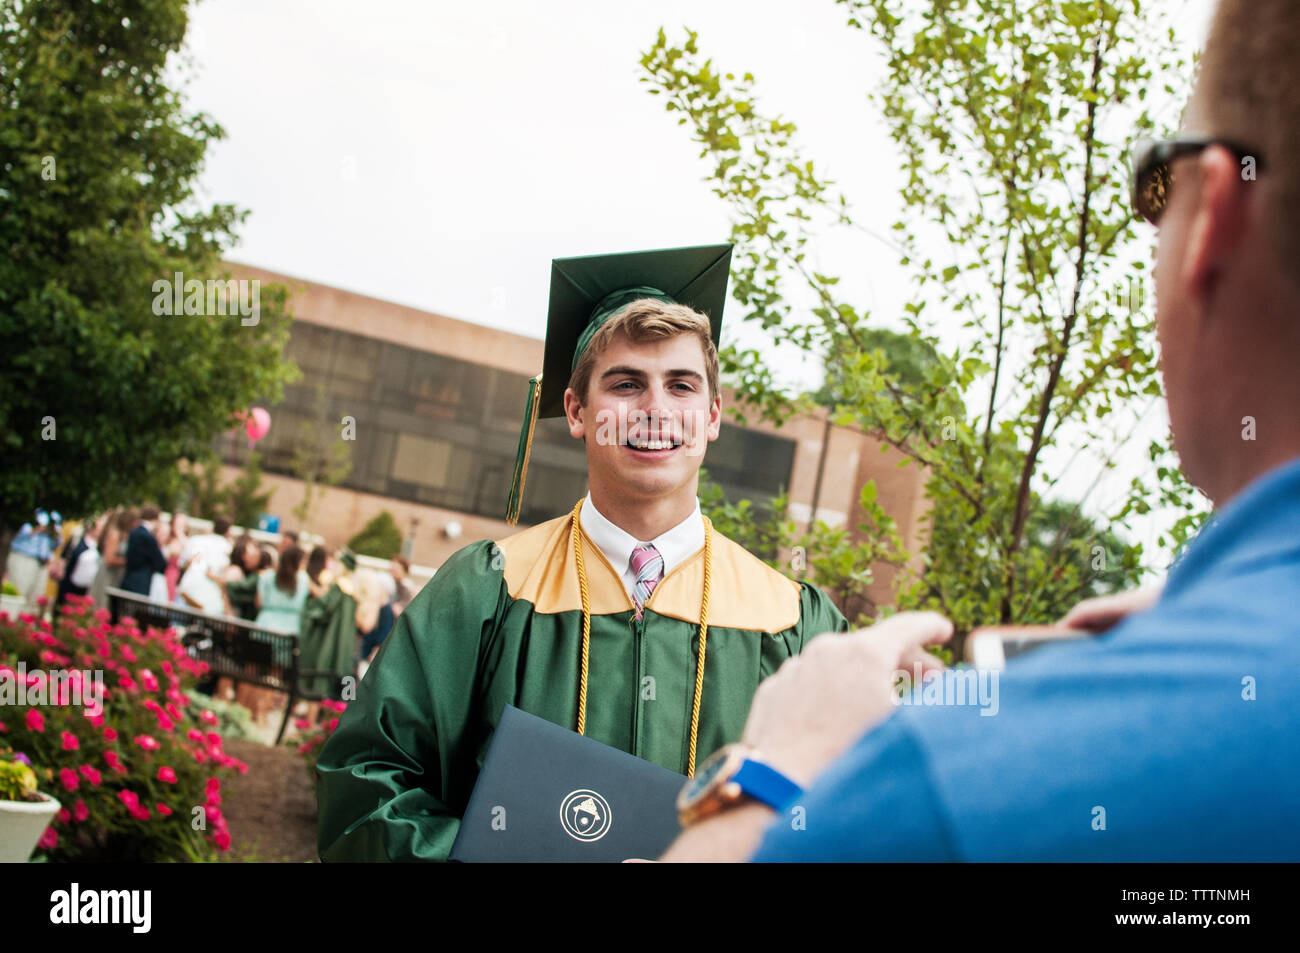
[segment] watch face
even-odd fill
[[[688,803],[696,799],[709,785],[711,781],[721,773],[727,764],[726,749],[722,749],[702,766],[684,790],[683,801]]]

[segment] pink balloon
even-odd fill
[[[271,421],[269,413],[264,408],[253,408],[246,417],[245,429],[251,443],[255,443],[264,437],[269,431]]]

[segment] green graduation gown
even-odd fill
[[[338,678],[355,673],[358,642],[355,620],[356,604],[348,577],[343,577],[333,583],[321,598],[309,595],[303,610],[299,643],[299,664],[302,672],[327,672],[336,677],[302,676],[299,686],[315,695],[323,695],[337,690]]]
[[[323,861],[446,859],[502,709],[508,703],[570,729],[576,729],[582,624],[580,593],[571,537],[571,514],[500,540],[475,542],[453,555],[403,612],[318,760],[319,851]],[[639,622],[619,574],[584,532],[582,540],[591,611],[586,735],[678,772],[686,773],[704,574],[703,548],[667,574],[656,587]],[[705,669],[698,734],[697,765],[724,744],[739,740],[757,685],[819,633],[849,628],[844,618],[818,587],[786,578],[707,525],[713,550]]]

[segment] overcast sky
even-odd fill
[[[724,241],[730,232],[726,209],[703,180],[709,169],[687,131],[641,81],[639,60],[662,26],[679,43],[689,25],[718,70],[754,73],[762,108],[797,123],[804,152],[850,196],[859,223],[882,234],[899,215],[897,154],[866,94],[878,82],[880,65],[870,36],[846,28],[844,8],[828,0],[693,0],[458,3],[380,0],[203,0],[194,12],[188,44],[192,65],[189,102],[224,125],[229,138],[210,149],[200,197],[251,210],[232,259],[540,339],[543,334],[551,258]],[[909,294],[894,252],[868,234],[840,232],[810,250],[815,263],[843,277],[848,297],[890,325]],[[1174,27],[1199,48],[1212,0],[1176,0],[1173,22],[1152,23],[1153,30]],[[811,383],[817,370],[804,368],[799,383]]]

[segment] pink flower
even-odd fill
[[[94,727],[99,727],[103,724],[104,718],[102,714],[94,715],[86,714],[85,716]]]
[[[61,768],[59,774],[60,780],[66,790],[73,791],[77,789],[80,783],[77,773],[69,768]]]
[[[151,820],[151,814],[147,808],[142,806],[138,806],[130,810],[130,813],[133,818],[139,820]]]
[[[113,770],[118,773],[127,773],[127,769],[122,765],[116,752],[110,750],[105,752],[104,756],[106,761]]]
[[[79,769],[83,777],[93,786],[97,786],[101,783],[102,779],[100,772],[95,768],[88,764],[82,764]]]
[[[151,698],[146,698],[141,701],[141,706],[156,713],[161,712],[161,706],[157,701]]]
[[[229,849],[231,841],[230,834],[226,830],[222,830],[215,833],[213,839],[215,844],[219,850],[224,852]]]
[[[37,732],[43,733],[44,729],[44,719],[40,712],[34,709],[29,709],[26,714],[26,724],[29,730]]]
[[[196,728],[191,728],[187,733],[187,737],[191,740],[202,744],[205,740],[204,733]]]
[[[56,814],[56,821],[61,824],[66,824],[70,822],[71,818],[70,812],[65,808],[60,808]]]
[[[124,659],[133,663],[137,661],[137,658],[129,645],[123,644],[120,647],[120,653]]]
[[[127,691],[132,691],[137,687],[135,682],[129,675],[120,675],[119,682],[120,687]]]
[[[217,777],[211,777],[206,782],[206,791],[210,793],[216,792],[220,790],[220,779]]]
[[[64,731],[62,734],[62,748],[69,751],[78,750],[80,746],[77,737],[70,732]]]
[[[340,720],[336,717],[329,722],[326,729],[330,732],[336,731],[339,721]]]
[[[166,714],[160,713],[158,715],[158,725],[160,730],[166,732],[171,732],[175,727],[173,722]]]
[[[215,732],[207,732],[205,737],[209,745],[220,747],[222,743],[222,737]]]
[[[158,780],[173,784],[177,783],[177,777],[173,769],[168,766],[163,766],[159,768],[157,775]]]
[[[161,803],[157,803],[156,808],[160,816],[169,816],[174,812],[168,807]]]
[[[89,817],[89,811],[84,801],[79,799],[74,806],[73,811],[73,818],[79,822],[84,821]]]
[[[47,828],[36,845],[40,849],[53,849],[57,847],[58,837],[57,833],[52,826]]]
[[[113,727],[110,726],[105,728],[103,733],[105,740],[110,741],[117,740],[118,734]]]
[[[128,809],[135,809],[139,804],[139,800],[138,795],[129,790],[123,790],[118,793],[119,798]]]
[[[4,733],[8,731],[6,724],[2,721],[0,721],[0,733]]]
[[[144,669],[139,672],[140,679],[145,689],[151,692],[157,692],[160,686],[157,679],[150,670]]]
[[[219,722],[217,717],[211,710],[204,710],[200,716],[201,720],[206,724],[213,726],[216,726]]]
[[[178,722],[182,720],[182,716],[181,712],[175,705],[169,702],[164,706],[168,715],[174,722]]]
[[[134,739],[136,744],[144,750],[157,750],[161,745],[151,736],[147,735],[140,735]]]

